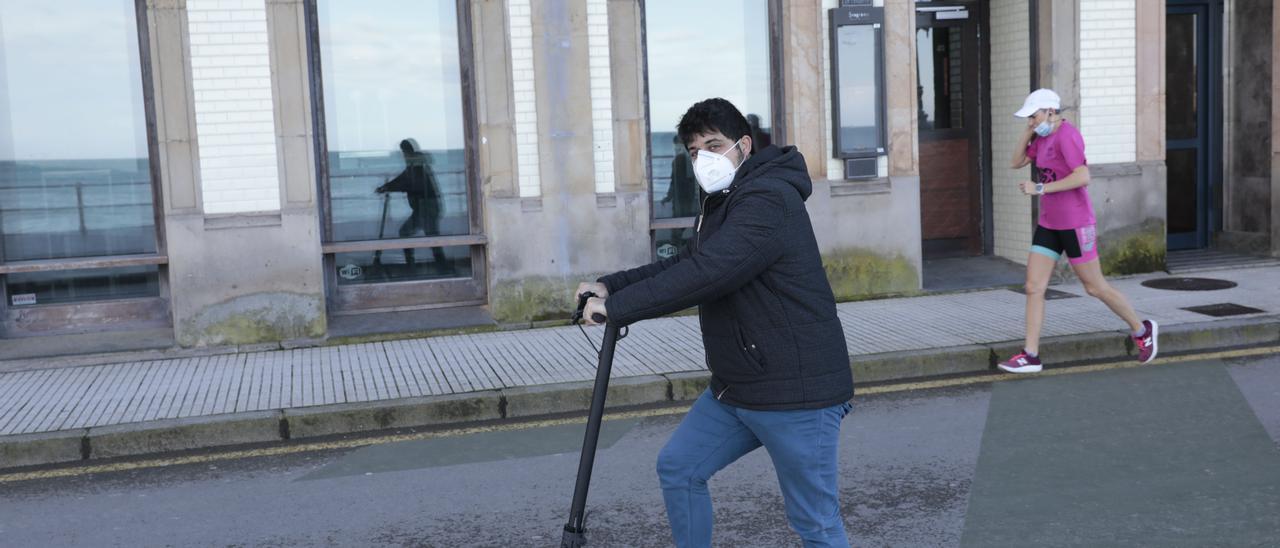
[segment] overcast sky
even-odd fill
[[[651,126],[653,132],[674,132],[680,117],[693,103],[709,97],[722,97],[732,102],[745,114],[760,114],[764,126],[769,127],[770,107],[768,13],[767,0],[745,0],[730,2],[712,2],[688,0],[645,0]]]
[[[137,158],[147,155],[135,13],[133,0],[98,0],[77,2],[73,10],[58,2],[0,0],[0,159]],[[426,149],[462,148],[464,140],[455,3],[446,1],[384,0],[375,3],[350,0],[319,2],[325,110],[329,149],[339,151],[395,151],[400,140],[412,136]],[[691,103],[717,95],[733,102],[746,114],[758,113],[769,126],[770,100],[767,1],[707,2],[684,0],[647,0],[646,6],[652,130],[670,132]]]
[[[76,158],[145,158],[147,151],[135,13],[133,0],[99,0],[76,2],[72,5],[62,2],[0,0],[0,160],[42,160]]]
[[[322,48],[321,52],[328,145],[331,151],[398,150],[398,142],[411,136],[425,149],[463,148],[465,141],[462,111],[456,8],[452,1],[382,0],[375,2],[348,0],[318,2]]]

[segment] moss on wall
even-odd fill
[[[545,277],[532,277],[515,280],[500,281],[495,286],[490,296],[490,308],[493,318],[500,324],[530,323],[547,320],[568,320],[573,312],[572,294],[580,281],[595,280],[598,276],[593,275],[584,275],[579,279],[569,279]]]
[[[1099,236],[1101,266],[1105,275],[1126,275],[1166,270],[1166,232],[1165,223],[1158,219],[1149,219],[1141,224],[1113,230]]]
[[[889,256],[863,249],[849,249],[823,255],[824,267],[838,301],[860,300],[872,297],[896,294],[912,294],[919,291],[919,273],[909,260],[899,255]],[[506,325],[568,320],[573,312],[572,292],[581,281],[597,279],[598,275],[583,275],[572,279],[534,277],[496,282],[490,296],[490,312],[497,323]]]
[[[319,338],[325,335],[327,325],[322,296],[287,293],[262,293],[240,297],[206,307],[184,322],[177,333],[178,342],[183,346],[211,346],[266,343],[305,338]]]
[[[910,294],[918,292],[920,287],[920,276],[914,265],[907,259],[899,255],[890,256],[863,249],[845,249],[823,255],[824,266],[837,301],[859,300],[875,296],[891,294]]]

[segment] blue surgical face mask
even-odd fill
[[[1053,125],[1050,121],[1046,120],[1042,122],[1034,128],[1034,132],[1041,137],[1048,137],[1053,131]]]

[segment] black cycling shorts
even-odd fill
[[[1043,226],[1037,226],[1033,238],[1031,251],[1049,257],[1055,261],[1064,254],[1068,257],[1070,264],[1080,264],[1089,262],[1098,258],[1098,249],[1095,225],[1090,225],[1081,228],[1061,230],[1047,228]]]

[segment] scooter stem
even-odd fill
[[[592,401],[578,469],[578,474],[568,522],[565,527],[561,545],[562,548],[578,548],[586,545],[585,532],[585,505],[601,426],[614,352],[619,334],[619,328],[610,322],[606,327],[603,341],[599,356],[599,363],[592,395]]]

